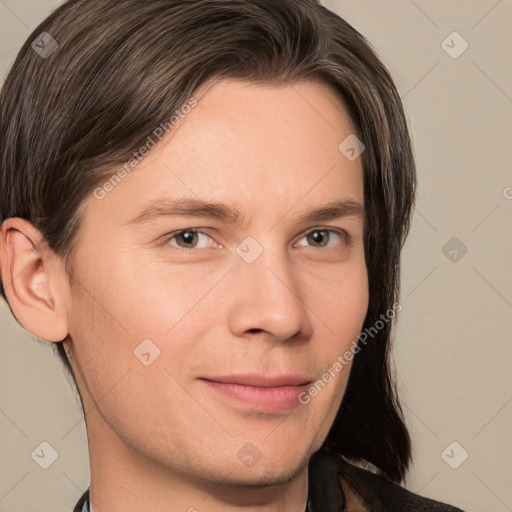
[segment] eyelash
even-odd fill
[[[352,238],[346,231],[341,229],[325,228],[320,227],[311,229],[304,233],[299,240],[315,232],[326,232],[340,235],[344,242],[345,243],[350,246],[352,245]],[[197,228],[186,228],[171,233],[166,236],[161,244],[162,248],[170,245],[170,241],[176,237],[184,233],[198,233],[203,234],[211,238],[211,236]],[[190,254],[191,252],[195,252],[201,250],[196,248],[184,249],[178,246],[173,246],[173,250],[177,250],[178,252]],[[333,247],[328,246],[326,247],[319,247],[319,249],[332,249]]]

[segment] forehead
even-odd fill
[[[157,198],[180,198],[187,197],[228,202],[251,212],[265,210],[283,213],[296,205],[310,207],[329,201],[342,199],[363,200],[363,173],[361,157],[351,162],[339,149],[340,143],[353,133],[352,124],[341,100],[331,87],[317,82],[303,82],[279,86],[258,84],[235,80],[222,80],[207,89],[199,89],[194,96],[198,102],[167,137],[101,201],[100,209],[112,206],[120,224],[133,217],[134,210],[141,210]]]

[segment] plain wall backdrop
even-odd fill
[[[394,356],[401,398],[413,442],[413,464],[406,485],[411,491],[458,506],[469,512],[512,512],[512,352],[512,156],[512,0],[324,0],[325,4],[366,36],[392,74],[404,102],[412,134],[418,168],[419,190],[411,231],[403,253],[401,293]],[[90,483],[86,433],[79,402],[48,345],[21,329],[2,300],[0,304],[0,449],[0,512],[69,512]],[[34,29],[61,2],[54,0],[0,0],[0,78],[2,82],[21,45]],[[58,458],[47,470],[40,467],[30,456],[45,441],[55,448]]]

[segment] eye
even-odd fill
[[[205,233],[201,231],[196,229],[192,229],[188,228],[172,233],[164,239],[163,245],[175,245],[170,242],[175,239],[178,246],[176,250],[180,250],[184,251],[198,249],[202,248],[206,248],[206,246],[201,247],[196,246],[201,238],[206,241],[207,238],[211,239],[211,237]]]
[[[324,229],[316,228],[306,233],[303,237],[313,244],[312,246],[318,248],[332,247],[334,245],[332,243],[329,247],[328,243],[332,240],[341,239],[343,244],[350,244],[350,237],[347,232],[343,230],[333,229]]]
[[[170,245],[177,250],[183,252],[190,252],[196,250],[208,248],[208,239],[213,240],[208,234],[195,228],[187,228],[168,234],[162,243],[162,246]],[[346,245],[350,245],[351,239],[349,235],[346,231],[332,228],[328,229],[315,228],[306,233],[302,239],[306,239],[312,248],[327,248],[336,246],[336,239]],[[304,245],[299,243],[295,245]],[[202,239],[203,245],[200,244]],[[219,246],[214,242],[215,246]]]

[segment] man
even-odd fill
[[[41,25],[23,47],[5,83],[1,97],[2,210],[1,267],[5,296],[14,315],[27,330],[56,346],[75,379],[84,408],[89,446],[91,483],[74,510],[109,511],[257,511],[459,510],[413,494],[399,486],[410,459],[410,441],[390,379],[387,354],[398,280],[396,265],[408,229],[415,188],[414,163],[402,107],[388,73],[355,29],[316,2],[266,1],[73,0],[65,3]]]

